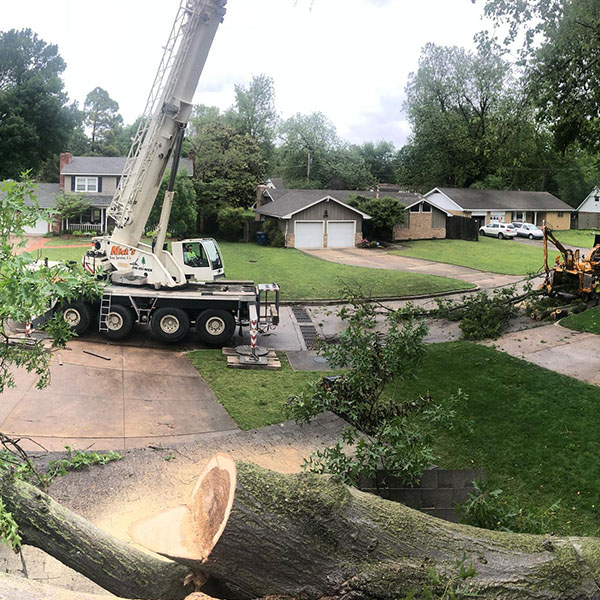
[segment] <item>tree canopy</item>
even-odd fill
[[[119,104],[109,96],[108,92],[101,87],[97,87],[87,94],[83,110],[84,122],[90,131],[90,150],[92,154],[97,153],[107,155],[116,155],[120,149],[115,143],[123,126],[123,119],[118,112]]]
[[[43,161],[63,150],[74,126],[74,115],[67,105],[67,96],[63,89],[63,83],[60,77],[65,68],[65,63],[58,53],[57,46],[45,42],[29,29],[13,30],[0,33],[0,145],[4,150],[0,159],[0,179],[18,179],[22,172],[30,170],[37,173]]]

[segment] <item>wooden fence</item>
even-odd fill
[[[478,241],[478,224],[476,220],[466,217],[457,216],[447,217],[446,226],[446,239],[460,239],[470,241]]]

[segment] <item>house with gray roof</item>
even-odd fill
[[[60,155],[60,191],[66,194],[72,193],[80,195],[90,202],[90,208],[79,217],[64,224],[65,228],[69,231],[85,231],[106,232],[110,225],[109,219],[106,212],[112,201],[113,196],[119,184],[126,161],[126,157],[79,157],[67,152]],[[178,171],[186,170],[189,175],[193,176],[193,161],[181,158]]]
[[[515,221],[532,223],[541,226],[544,222],[553,229],[560,230],[570,229],[571,215],[574,209],[563,201],[548,192],[499,190],[464,188],[453,188],[439,187],[427,192],[424,196],[429,201],[452,214],[471,218],[477,221],[479,227],[494,221],[511,222]]]
[[[276,221],[279,229],[285,237],[286,247],[307,248],[319,248],[354,247],[363,237],[363,221],[371,219],[369,215],[349,205],[348,198],[358,194],[364,197],[371,198],[386,196],[393,198],[406,208],[404,222],[394,226],[392,239],[397,240],[432,239],[446,237],[446,223],[451,213],[419,194],[397,189],[384,193],[379,190],[362,191],[338,190],[282,189],[265,186],[259,186],[255,211],[257,218],[263,222],[269,219]]]
[[[573,214],[572,223],[572,227],[578,229],[600,229],[600,186],[595,186],[575,210]]]
[[[43,235],[53,232],[58,233],[62,231],[106,232],[111,224],[106,212],[111,203],[115,192],[119,184],[126,161],[126,157],[74,157],[69,152],[60,154],[60,183],[38,183],[36,187],[36,198],[40,208],[54,208],[60,194],[77,194],[89,202],[89,208],[81,215],[73,220],[68,220],[63,223],[56,219],[49,220],[39,219],[34,226],[26,227],[26,233]],[[193,176],[193,161],[189,159],[180,159],[178,172],[186,171],[189,176]]]
[[[347,203],[348,196],[358,194],[354,191],[340,190],[316,190],[278,189],[259,186],[255,211],[257,219],[263,222],[270,219],[276,221],[278,227],[285,237],[286,247],[298,248],[353,247],[362,239],[362,221],[372,217]],[[366,195],[373,194],[369,192],[359,192]]]

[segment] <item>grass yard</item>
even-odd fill
[[[428,345],[424,365],[416,379],[400,384],[395,391],[399,400],[413,398],[428,391],[442,401],[460,388],[470,397],[459,409],[459,418],[471,418],[474,423],[473,431],[440,431],[435,449],[437,465],[450,468],[484,467],[491,485],[504,491],[503,497],[517,499],[525,508],[548,507],[560,499],[558,534],[598,536],[600,532],[600,404],[600,388],[557,374],[488,347],[466,341]],[[288,396],[299,392],[311,381],[325,375],[321,372],[293,372],[283,355],[281,371],[239,371],[227,369],[224,357],[216,349],[191,352],[189,358],[230,414],[244,430],[284,421],[283,407]]]
[[[231,369],[226,368],[226,357],[222,355],[221,350],[199,350],[187,354],[188,358],[213,391],[222,405],[242,429],[247,430],[278,423],[287,420],[283,408],[289,396],[300,391],[312,381],[331,373],[307,371],[293,371],[284,353],[279,354],[282,366],[282,370],[274,371]]]
[[[231,279],[244,279],[262,283],[277,282],[281,287],[281,300],[317,300],[340,299],[343,285],[348,284],[362,289],[367,293],[377,297],[393,297],[419,295],[460,290],[475,286],[459,280],[437,276],[396,271],[355,267],[333,263],[308,256],[295,249],[272,248],[249,244],[220,242],[227,277]],[[60,248],[47,246],[34,253],[52,260],[74,260],[79,262],[86,249],[75,247]]]
[[[554,235],[563,243],[573,246],[584,248],[591,248],[593,245],[596,232],[595,230],[568,230],[564,231],[553,231]]]
[[[558,534],[595,535],[600,534],[600,422],[600,388],[557,374],[490,348],[466,342],[429,345],[424,367],[417,379],[401,387],[401,396],[406,399],[429,390],[437,398],[445,398],[460,388],[469,395],[469,401],[460,409],[462,414],[474,420],[474,433],[441,432],[436,449],[439,466],[453,468],[476,466],[484,467],[491,484],[530,507],[547,507],[560,499]]]
[[[478,242],[473,242],[461,240],[422,240],[410,242],[406,242],[407,249],[389,251],[393,254],[408,257],[430,260],[502,274],[513,275],[525,275],[540,270],[543,266],[543,251],[541,246],[534,246],[510,240],[502,240],[480,236]]]
[[[582,313],[570,315],[560,321],[560,325],[577,331],[591,333],[600,335],[600,306],[583,311]]]

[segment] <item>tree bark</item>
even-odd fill
[[[154,556],[102,531],[91,523],[60,505],[40,490],[7,474],[0,478],[0,494],[7,511],[11,513],[18,525],[24,544],[38,547],[115,595],[130,598],[180,600],[193,590],[184,588],[184,581],[190,570],[182,565]]]
[[[457,579],[457,561],[473,566],[475,573],[460,582],[486,599],[553,600],[600,600],[600,540],[589,538],[561,538],[494,532],[442,521],[403,506],[348,487],[329,477],[311,474],[285,475],[238,461],[236,490],[226,524],[209,555],[194,561],[184,557],[185,566],[193,565],[196,576],[208,575],[214,584],[225,586],[224,597],[244,600],[272,595],[314,600],[326,597],[342,600],[393,600],[430,586],[437,595],[448,585],[453,588]],[[129,545],[116,541],[58,505],[33,487],[4,478],[0,493],[22,529],[26,542],[35,544],[118,595],[133,598],[156,598],[178,600],[186,596],[181,582],[188,569],[135,552]],[[224,479],[216,476],[214,480],[228,496]],[[203,505],[210,513],[214,504],[210,498]],[[196,486],[209,496],[214,494],[207,486]],[[165,554],[176,555],[178,550],[162,549]],[[434,583],[431,573],[438,574],[441,583]],[[220,512],[218,519],[223,523],[225,513]],[[185,554],[191,546],[183,545]]]
[[[316,599],[322,597],[391,600],[432,585],[428,572],[432,569],[442,578],[442,588],[457,575],[457,562],[465,557],[465,567],[471,562],[477,575],[464,581],[483,598],[504,599],[587,600],[600,598],[600,540],[589,538],[560,538],[494,532],[442,521],[409,508],[348,487],[328,477],[311,474],[283,475],[246,463],[238,463],[236,494],[227,526],[204,564],[197,568],[225,585],[236,598],[246,599],[271,595]]]

